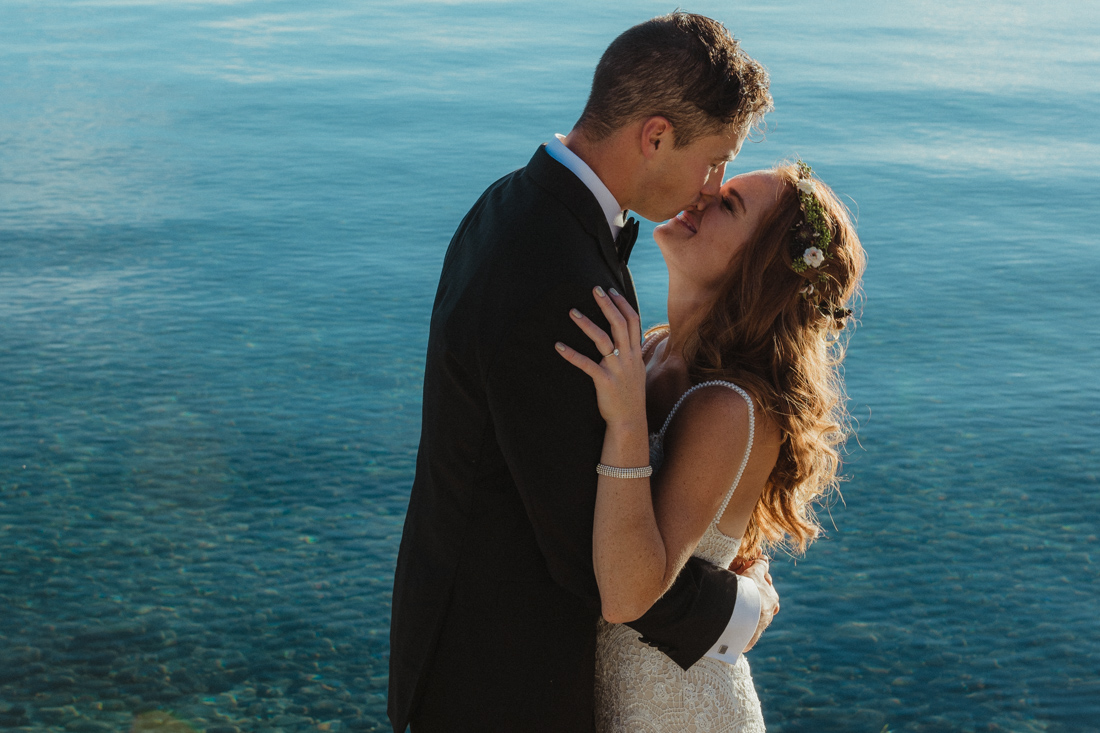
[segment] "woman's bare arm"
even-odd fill
[[[739,395],[721,386],[695,392],[681,407],[665,437],[665,461],[651,488],[650,479],[599,477],[593,529],[593,563],[605,620],[620,623],[638,619],[671,585],[717,513],[741,463],[747,445],[749,408]],[[645,369],[640,346],[640,328],[636,315],[623,298],[596,293],[596,299],[610,322],[614,339],[582,316],[573,317],[606,356],[599,365],[560,343],[557,350],[568,360],[593,378],[607,428],[600,462],[609,466],[629,468],[649,465],[648,437],[644,399]]]

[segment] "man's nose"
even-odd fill
[[[717,180],[716,185],[711,185],[709,178],[707,184],[700,192],[691,208],[701,212],[720,199],[721,183],[722,178],[721,174],[716,174],[714,178]]]
[[[724,163],[714,168],[712,168],[701,191],[704,196],[717,196],[720,190],[724,176],[726,164]]]
[[[708,208],[710,205],[717,197],[716,195],[707,193],[703,190],[700,194],[689,208],[693,210],[701,212]]]

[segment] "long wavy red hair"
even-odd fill
[[[841,448],[849,425],[840,366],[844,358],[850,319],[843,311],[857,298],[866,258],[846,208],[829,188],[817,180],[815,194],[823,205],[825,223],[832,231],[831,255],[820,268],[800,274],[791,269],[793,230],[804,220],[798,193],[799,168],[791,164],[775,168],[783,183],[773,209],[765,215],[753,237],[740,249],[710,306],[689,323],[683,352],[692,384],[715,379],[735,382],[750,393],[759,409],[781,430],[783,440],[778,459],[753,513],[741,547],[741,557],[754,557],[766,546],[785,544],[790,551],[802,552],[822,531],[812,506],[837,487]],[[801,294],[812,276],[815,291],[813,299]]]

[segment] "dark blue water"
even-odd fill
[[[656,3],[378,2],[24,2],[0,1],[0,726],[36,731],[327,731],[384,729],[390,580],[418,441],[422,363],[430,305],[443,250],[461,216],[488,182],[525,163],[538,144],[572,127],[600,52],[622,28],[671,8]],[[1100,728],[1100,400],[1097,396],[1100,192],[1100,10],[1085,3],[812,3],[776,5],[707,2],[686,8],[721,18],[771,71],[777,107],[764,142],[746,146],[731,174],[801,154],[851,204],[870,257],[863,317],[851,345],[846,377],[859,437],[850,446],[842,499],[823,512],[830,533],[801,559],[773,565],[784,611],[750,658],[771,731],[1089,731]],[[632,260],[647,323],[663,318],[663,268],[644,236]]]

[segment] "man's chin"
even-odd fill
[[[670,211],[666,209],[649,209],[646,207],[642,209],[631,209],[631,213],[635,214],[647,220],[656,224],[664,223],[678,215],[684,209],[680,208]]]
[[[678,215],[682,209],[677,209],[671,212],[664,211],[651,216],[639,213],[639,215],[656,224],[662,224],[667,223]]]

